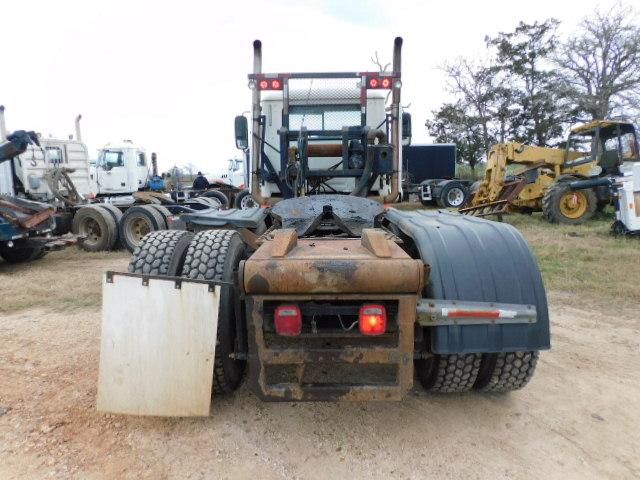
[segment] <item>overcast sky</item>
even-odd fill
[[[403,105],[409,104],[413,119],[414,144],[430,141],[423,124],[430,111],[447,99],[444,79],[437,67],[445,61],[459,56],[484,57],[484,35],[512,30],[520,20],[531,22],[552,16],[562,21],[562,32],[571,32],[582,18],[598,6],[608,10],[616,0],[584,0],[580,2],[556,0],[514,1],[441,1],[357,0],[297,1],[287,0],[237,1],[87,0],[3,0],[1,11],[3,47],[0,51],[0,103],[6,106],[7,130],[28,129],[59,137],[73,133],[73,119],[82,112],[83,137],[92,153],[106,143],[130,139],[157,153],[161,168],[192,163],[206,171],[236,154],[233,135],[233,117],[251,107],[246,75],[252,69],[252,41],[258,37],[263,43],[263,71],[355,71],[376,69],[369,59],[376,50],[382,60],[390,62],[394,36],[403,36]]]

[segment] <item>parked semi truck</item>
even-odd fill
[[[247,378],[254,392],[265,401],[361,400],[400,400],[412,388],[414,376],[431,392],[507,392],[523,387],[533,376],[539,351],[549,348],[549,320],[544,287],[536,261],[521,234],[511,226],[446,211],[402,211],[382,206],[399,200],[401,189],[401,38],[395,39],[391,72],[262,73],[262,42],[254,41],[254,70],[249,76],[252,99],[250,136],[245,116],[236,118],[236,142],[250,157],[251,194],[264,208],[245,210],[212,210],[180,215],[175,229],[150,233],[135,250],[127,272],[107,272],[104,281],[102,330],[97,409],[119,413],[184,416],[209,414],[211,394],[231,394]]]
[[[409,198],[413,194],[417,195],[423,205],[428,206],[436,205],[442,208],[459,208],[466,200],[471,182],[456,178],[456,144],[424,144],[422,145],[411,145],[402,147],[403,183],[403,198]]]
[[[75,137],[66,139],[38,137],[38,144],[28,144],[23,152],[13,158],[3,167],[5,172],[2,193],[9,194],[23,199],[46,203],[53,207],[57,234],[72,232],[83,237],[82,248],[91,251],[108,250],[122,246],[132,251],[144,235],[152,231],[167,228],[167,218],[174,214],[194,210],[227,207],[242,190],[221,182],[214,183],[210,190],[200,191],[179,187],[167,193],[155,191],[164,186],[158,174],[153,153],[150,166],[146,150],[130,140],[106,145],[98,151],[97,162],[90,162],[88,149],[82,140],[80,125],[81,115],[75,120]],[[1,120],[4,124],[4,108],[0,113]]]

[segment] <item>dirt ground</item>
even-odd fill
[[[125,269],[129,257],[123,253],[89,254],[76,250],[51,254],[41,261],[13,268],[0,262],[0,356],[0,478],[77,478],[81,479],[140,478],[251,478],[268,479],[303,478],[489,478],[494,479],[539,478],[623,479],[640,478],[640,322],[635,314],[640,302],[627,302],[622,315],[613,305],[588,306],[574,293],[550,291],[553,349],[542,354],[535,377],[524,390],[507,395],[432,395],[417,387],[400,403],[318,403],[312,404],[262,403],[244,386],[231,398],[216,398],[209,419],[163,419],[110,416],[95,412],[100,317],[99,298],[100,275],[106,269]],[[22,294],[20,306],[9,299]]]

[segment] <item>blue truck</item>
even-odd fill
[[[403,187],[404,197],[408,199],[413,195],[417,195],[424,206],[438,206],[442,208],[452,207],[457,208],[463,204],[469,192],[470,182],[455,178],[456,172],[456,144],[422,144],[402,147],[403,171]]]

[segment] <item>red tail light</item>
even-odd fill
[[[370,305],[364,305],[360,308],[359,315],[359,329],[362,334],[369,335],[378,335],[383,334],[386,330],[386,310],[384,305]]]
[[[388,76],[378,77],[380,76],[371,76],[367,78],[367,88],[372,89],[391,89],[393,84],[393,78]]]
[[[276,306],[274,319],[276,332],[280,335],[287,336],[295,336],[301,334],[302,324],[302,318],[300,310],[297,305],[281,305],[277,307]]]
[[[258,81],[257,85],[260,90],[283,90],[283,82],[281,78],[263,78]]]

